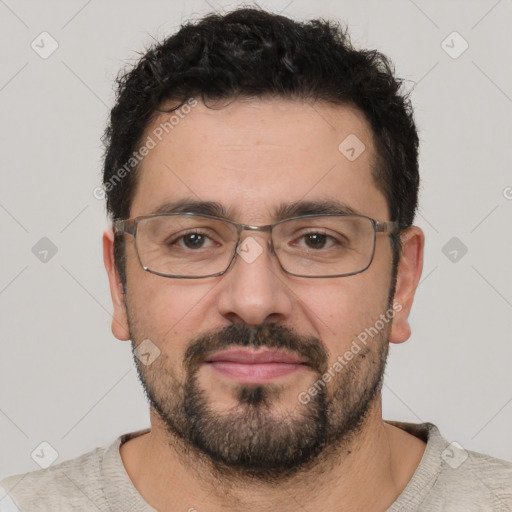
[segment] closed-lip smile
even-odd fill
[[[281,350],[272,350],[266,349],[258,351],[242,348],[238,348],[217,352],[206,358],[206,362],[233,362],[247,364],[278,363],[304,364],[304,362],[297,356]]]
[[[234,348],[217,352],[205,358],[205,362],[216,371],[221,373],[242,383],[253,384],[263,383],[270,380],[287,375],[308,367],[306,362],[296,355],[290,353],[282,350],[274,349],[263,349],[257,350],[246,348]]]

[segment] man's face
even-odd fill
[[[135,347],[147,338],[160,349],[160,356],[148,366],[135,359],[143,385],[165,428],[210,458],[219,469],[236,468],[264,477],[292,471],[323,453],[325,447],[343,441],[356,432],[380,389],[391,323],[386,323],[342,368],[315,394],[309,394],[310,401],[298,399],[351,348],[358,335],[372,326],[389,307],[392,254],[388,237],[377,235],[374,260],[367,270],[354,276],[335,278],[304,278],[286,274],[268,248],[268,232],[243,232],[243,238],[252,237],[264,250],[253,262],[239,256],[225,275],[198,279],[168,279],[144,271],[137,260],[132,236],[126,236],[127,270],[126,306],[129,332]],[[163,204],[183,200],[221,203],[233,221],[252,225],[266,225],[276,221],[272,214],[283,205],[303,201],[337,201],[368,217],[383,221],[390,220],[386,200],[373,181],[370,170],[375,156],[370,128],[357,109],[316,103],[310,104],[281,100],[244,100],[213,110],[200,103],[145,156],[131,209],[131,217],[152,214]],[[251,353],[278,350],[301,361],[280,374],[246,378],[220,369],[210,360],[217,352],[239,347]],[[366,149],[353,161],[337,148],[351,133],[364,143]],[[146,136],[170,116],[164,114],[148,128]]]

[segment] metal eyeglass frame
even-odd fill
[[[315,214],[299,216],[283,219],[275,223],[261,226],[253,226],[235,222],[225,218],[204,214],[198,214],[191,212],[178,213],[172,212],[171,213],[155,214],[140,216],[130,219],[114,221],[114,233],[131,234],[134,238],[136,251],[139,262],[144,270],[161,277],[172,278],[196,279],[223,275],[229,270],[236,258],[237,254],[237,250],[241,241],[241,236],[243,231],[269,231],[270,235],[268,243],[270,252],[274,254],[284,272],[297,277],[314,278],[344,277],[358,274],[363,272],[369,268],[373,260],[376,247],[376,233],[393,234],[399,231],[400,226],[398,221],[388,221],[380,222],[364,215],[354,214],[347,215],[343,214]],[[287,221],[311,218],[317,218],[319,217],[340,217],[361,218],[368,219],[372,224],[374,232],[373,241],[373,247],[370,259],[368,263],[363,269],[348,273],[329,275],[304,275],[291,272],[284,268],[280,260],[273,247],[272,234],[272,230],[275,226]],[[224,270],[213,274],[194,276],[167,274],[153,270],[147,267],[142,263],[136,241],[137,227],[139,221],[149,218],[160,217],[165,217],[167,216],[189,216],[213,219],[225,222],[234,226],[237,230],[237,241],[234,247],[232,256]]]

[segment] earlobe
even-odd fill
[[[119,274],[115,265],[114,252],[114,234],[112,228],[107,228],[103,234],[103,252],[104,264],[107,272],[113,306],[112,325],[112,331],[115,337],[122,341],[126,341],[130,339],[125,298],[125,289],[120,281]]]
[[[397,305],[396,312],[391,329],[389,341],[393,343],[401,343],[407,341],[411,335],[411,331],[408,319],[412,306],[416,290],[421,276],[423,264],[424,234],[422,230],[416,226],[412,226],[404,231],[401,236],[402,244],[402,250],[398,270],[394,301]]]

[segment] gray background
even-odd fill
[[[119,69],[157,38],[173,33],[182,21],[215,9],[235,6],[234,2],[107,1],[91,0],[52,2],[0,0],[0,43],[3,61],[0,68],[1,152],[0,224],[1,228],[0,308],[2,335],[0,366],[0,477],[39,468],[30,455],[43,440],[51,443],[62,461],[109,442],[122,433],[149,426],[148,410],[132,361],[129,343],[116,340],[110,332],[111,303],[101,250],[101,234],[107,223],[103,204],[92,193],[100,184],[102,148],[100,140],[113,99],[113,80]],[[512,362],[512,296],[511,245],[512,179],[511,171],[512,77],[510,63],[512,43],[512,4],[511,0],[447,1],[274,1],[260,1],[261,6],[299,19],[322,16],[346,21],[356,45],[378,49],[391,56],[412,94],[421,140],[422,201],[417,221],[427,237],[424,272],[411,317],[413,333],[409,342],[392,348],[384,391],[384,418],[437,423],[446,439],[458,441],[463,447],[512,460]],[[31,48],[32,41],[48,50],[51,44],[38,35],[45,30],[58,42],[59,48],[45,60]],[[45,236],[58,248],[43,263],[38,243]],[[464,44],[455,30],[470,46],[456,59]],[[455,236],[458,246],[444,246]],[[460,243],[469,251],[463,256]]]

